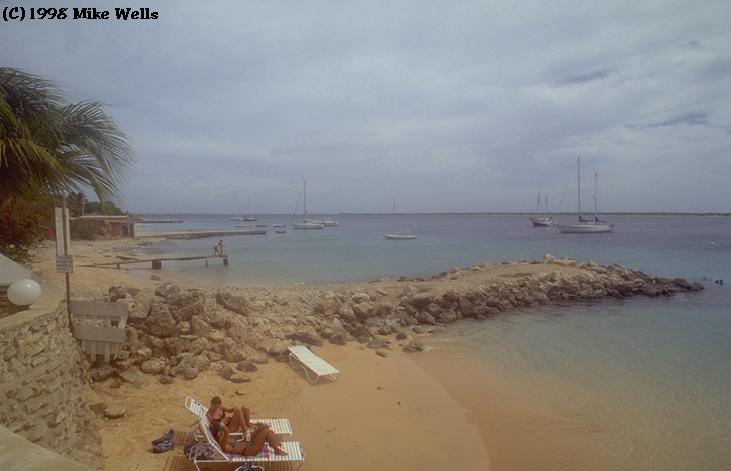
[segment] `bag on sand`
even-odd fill
[[[211,460],[216,456],[210,446],[205,442],[201,440],[199,441],[195,441],[189,444],[184,447],[184,453],[189,460],[199,459],[200,460]]]

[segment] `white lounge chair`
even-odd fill
[[[253,456],[246,456],[226,453],[222,449],[210,431],[210,423],[205,415],[199,419],[200,432],[196,437],[205,440],[206,444],[214,456],[212,459],[201,459],[196,456],[192,458],[193,463],[196,469],[200,471],[200,464],[243,463],[263,464],[270,463],[299,463],[296,470],[300,469],[305,460],[305,454],[298,442],[282,442],[281,447],[288,455],[276,455],[272,450],[269,456],[265,457],[260,454]]]
[[[266,418],[262,419],[256,418],[251,418],[251,421],[255,423],[263,423],[268,425],[276,435],[292,435],[292,430],[290,422],[287,418]],[[198,401],[190,397],[186,397],[185,406],[190,412],[200,419],[206,416],[208,408]]]
[[[316,355],[305,346],[289,346],[289,352],[290,364],[295,369],[300,368],[304,371],[305,375],[310,383],[314,384],[318,381],[320,377],[325,377],[334,382],[338,377],[341,372]]]

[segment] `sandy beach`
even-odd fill
[[[186,395],[206,403],[214,396],[222,396],[225,405],[246,405],[256,417],[288,417],[307,457],[304,469],[402,470],[407,469],[504,470],[565,469],[576,463],[591,463],[592,452],[551,433],[559,429],[577,434],[594,433],[598,426],[579,417],[564,416],[535,398],[536,391],[495,369],[486,368],[467,351],[452,348],[449,342],[461,334],[459,329],[438,327],[455,321],[455,308],[463,315],[485,319],[514,306],[532,306],[548,302],[550,296],[602,297],[618,288],[652,295],[659,289],[684,290],[693,288],[680,282],[653,278],[618,267],[607,267],[545,257],[543,261],[485,264],[450,270],[430,279],[400,283],[385,279],[367,283],[226,288],[223,293],[200,290],[162,270],[152,280],[124,269],[88,268],[80,265],[133,257],[140,243],[135,240],[79,242],[73,246],[77,264],[72,289],[75,299],[106,299],[113,291],[133,309],[128,327],[129,359],[115,364],[115,368],[142,368],[140,354],[167,366],[161,376],[143,375],[143,382],[120,382],[113,377],[88,384],[89,403],[122,404],[128,408],[124,418],[104,420],[101,432],[107,470],[192,469],[179,449],[158,455],[150,453],[150,442],[171,428],[179,433],[192,431],[195,419],[183,406]],[[312,385],[285,361],[287,339],[313,339],[315,352],[342,372],[339,380]],[[236,368],[238,359],[260,354],[267,351],[270,360],[249,374],[250,383],[236,384],[221,376],[220,367]],[[186,379],[181,365],[200,353],[171,354],[171,349],[184,351],[200,340],[207,365]],[[52,247],[49,243],[38,253],[36,270],[55,283],[62,280],[54,272]],[[405,332],[386,324],[386,315],[376,312],[387,312],[419,325]],[[322,343],[322,339],[340,332],[351,341],[344,345]],[[181,320],[181,300],[198,313],[189,322]],[[406,353],[401,349],[408,342],[418,342],[420,353]],[[160,384],[162,376],[173,377],[172,384]],[[347,333],[337,318],[349,319]],[[403,337],[395,343],[390,335],[400,332]],[[181,286],[171,291],[171,279]]]

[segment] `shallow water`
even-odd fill
[[[658,275],[704,280],[706,291],[665,298],[641,298],[546,306],[533,310],[511,312],[479,324],[458,323],[450,327],[455,349],[491,374],[513,386],[547,413],[529,419],[507,420],[501,425],[531,440],[549,439],[558,446],[535,458],[536,469],[655,469],[660,470],[731,469],[731,286],[713,284],[714,279],[731,280],[731,217],[613,217],[617,232],[596,235],[562,234],[551,228],[531,228],[524,216],[462,216],[412,215],[408,216],[338,216],[342,227],[316,231],[290,231],[286,234],[224,238],[232,266],[172,265],[176,273],[211,285],[292,282],[324,282],[370,280],[381,276],[432,275],[456,265],[467,265],[481,261],[540,257],[546,252],[602,262],[614,261]],[[149,253],[190,254],[211,251],[214,239],[170,241],[144,249]],[[188,218],[188,227],[231,227],[226,217]],[[416,241],[386,241],[382,234],[396,229],[415,231]],[[261,217],[259,223],[289,223],[288,217]],[[180,225],[165,225],[157,228],[176,231]]]

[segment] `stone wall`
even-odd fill
[[[103,460],[101,452],[100,420],[85,404],[83,391],[84,387],[80,365],[82,359],[79,347],[69,332],[65,306],[57,300],[45,306],[41,303],[28,310],[0,319],[0,425],[41,446],[96,468],[103,468]]]

